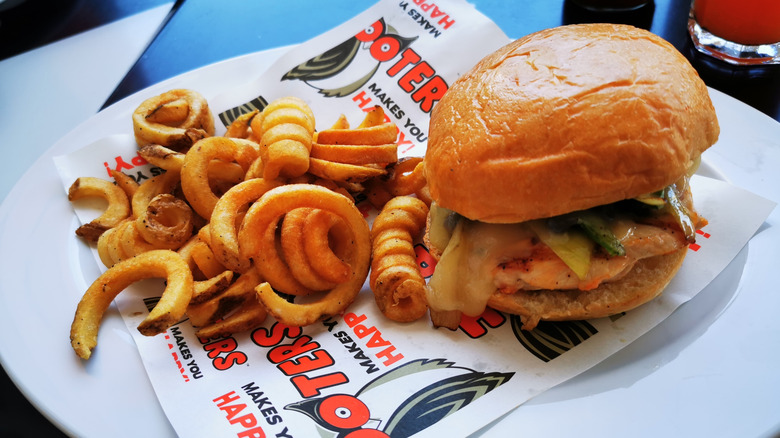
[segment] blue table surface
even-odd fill
[[[218,2],[206,0],[183,0],[170,20],[107,101],[107,105],[150,85],[184,72],[228,58],[265,49],[303,42],[326,31],[363,11],[373,3],[342,0],[332,0],[325,3],[312,0],[299,0],[288,2],[250,2],[243,0],[225,0]],[[499,0],[472,0],[477,8],[495,22],[513,39],[539,30],[564,24],[601,21],[626,23],[646,28],[668,40],[688,58],[708,85],[751,105],[775,119],[780,121],[780,66],[757,68],[736,68],[698,53],[692,46],[687,31],[687,23],[690,0],[657,0],[638,10],[624,13],[591,13],[566,0],[525,0],[521,2],[510,2]]]

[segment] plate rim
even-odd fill
[[[245,62],[257,62],[271,64],[276,58],[265,61],[259,61],[264,57],[280,56],[292,46],[286,46],[247,54],[210,64],[154,84],[120,100],[79,124],[40,155],[9,192],[0,206],[0,224],[5,224],[13,204],[18,205],[23,194],[23,186],[30,183],[30,180],[37,177],[39,172],[46,172],[48,167],[53,168],[53,156],[69,152],[84,145],[75,145],[75,139],[82,135],[82,131],[105,118],[115,117],[131,108],[132,103],[159,90],[166,89],[172,84],[189,80],[197,75],[230,67]],[[10,378],[23,394],[43,415],[64,432],[81,436],[83,431],[74,428],[74,421],[63,417],[63,413],[52,411],[51,401],[44,395],[32,391],[26,377],[20,375],[20,370],[13,366],[13,360],[9,361],[5,341],[0,341],[0,362]],[[762,123],[770,122],[780,126],[775,120],[748,105],[710,87],[711,95],[719,97],[715,101],[734,106],[740,111],[748,110],[748,117],[755,118]],[[149,390],[167,423],[167,419],[158,402],[137,350],[133,344],[136,354],[135,358],[143,371]],[[705,157],[703,161],[728,181],[728,175],[711,162]],[[129,334],[121,319],[118,323],[129,337]],[[259,72],[249,76],[245,82],[250,82]],[[0,235],[0,248],[7,241]],[[61,186],[59,177],[55,175],[58,190]],[[72,229],[75,216],[71,216],[69,225]],[[0,296],[0,302],[7,301],[5,296]],[[4,285],[6,280],[0,280],[0,285]],[[0,233],[8,232],[0,229]],[[71,312],[65,312],[69,317]],[[101,137],[96,136],[93,141]]]

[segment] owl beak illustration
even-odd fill
[[[316,89],[326,97],[342,97],[352,94],[368,82],[375,74],[381,64],[407,48],[417,37],[409,38],[398,35],[390,28],[386,33],[384,21],[380,19],[369,28],[374,34],[364,31],[359,34],[293,68],[282,76],[282,80],[299,80]],[[375,34],[382,32],[379,36]]]
[[[375,437],[388,436],[377,430],[378,422],[371,419],[367,406],[355,396],[344,394],[336,394],[331,396],[309,399],[287,405],[285,409],[301,413],[312,419],[316,423],[321,437],[345,438],[351,433],[363,429],[371,429]]]
[[[286,405],[285,409],[302,413],[315,422],[322,436],[345,437],[359,430],[361,436],[384,437],[408,437],[428,427],[506,382],[512,377],[512,373],[484,373],[457,366],[443,359],[426,360],[422,359],[410,362],[380,376],[363,387],[355,394],[338,394],[309,399]]]

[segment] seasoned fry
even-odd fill
[[[178,89],[166,92],[148,99],[141,103],[134,112],[132,116],[133,126],[136,140],[139,146],[150,144],[158,144],[179,151],[188,149],[199,139],[214,135],[214,121],[206,100],[198,93],[191,90]]]
[[[394,197],[401,196],[414,195],[429,207],[432,202],[425,177],[421,157],[405,157],[387,166],[387,174],[365,182],[365,194],[371,204],[381,210],[382,206]]]
[[[118,257],[114,262],[118,262],[122,260],[130,258],[136,255],[156,249],[168,249],[166,248],[158,248],[144,240],[138,231],[135,221],[127,221],[117,227],[117,233],[115,238],[118,240],[120,251]]]
[[[312,158],[349,164],[362,165],[376,163],[389,164],[397,161],[397,144],[393,143],[381,145],[353,145],[323,144],[316,142],[312,144],[311,155]]]
[[[76,230],[76,234],[95,243],[105,231],[117,225],[130,215],[130,204],[127,195],[121,188],[106,180],[92,177],[80,177],[69,187],[68,198],[71,202],[88,197],[98,197],[107,201],[108,205],[105,211],[99,216],[88,223],[81,226]]]
[[[193,277],[197,280],[204,279],[205,277],[199,270],[192,256],[192,251],[196,244],[201,241],[201,240],[197,234],[193,236],[179,248],[176,251],[180,256],[188,265],[193,273]]]
[[[210,247],[211,247],[211,228],[210,223],[205,225],[198,230],[197,234],[200,240],[204,242]]]
[[[193,228],[193,214],[191,209],[184,201],[169,194],[161,194],[153,197],[146,209],[135,219],[135,227],[139,235],[147,242],[158,249],[177,249],[187,241],[192,236]]]
[[[320,291],[334,288],[335,284],[324,280],[313,271],[303,248],[304,232],[304,223],[307,216],[315,209],[305,208],[297,208],[285,213],[281,228],[281,253],[284,264],[289,268],[291,276],[309,291]]]
[[[348,184],[362,183],[370,179],[385,176],[387,166],[397,161],[397,126],[387,121],[383,109],[378,106],[367,112],[363,120],[357,128],[351,129],[344,117],[340,118],[332,128],[317,133],[316,139],[312,145],[309,167],[309,173],[325,179]]]
[[[218,275],[201,281],[194,281],[194,287],[193,294],[189,304],[192,305],[202,303],[211,299],[223,292],[230,286],[234,275],[233,271],[224,271]]]
[[[244,177],[245,180],[254,179],[263,177],[264,166],[262,156],[260,156],[252,162]]]
[[[98,239],[96,246],[99,258],[105,267],[110,267],[115,264],[114,257],[110,249],[110,248],[114,243],[112,234],[116,233],[116,228],[112,228],[101,234],[101,235]]]
[[[262,179],[250,179],[235,186],[226,192],[216,203],[212,213],[209,227],[212,234],[210,245],[217,260],[230,270],[242,273],[249,269],[251,262],[240,255],[237,229],[239,222],[238,218],[243,209],[258,199],[269,190],[279,185],[279,183]]]
[[[200,328],[196,332],[196,336],[207,339],[212,338],[229,336],[234,333],[252,329],[262,324],[265,320],[268,313],[263,304],[258,301],[255,297],[251,297],[246,300],[235,310],[224,319]]]
[[[292,178],[302,175],[306,172],[309,166],[309,157],[315,125],[314,117],[309,107],[303,100],[292,97],[284,97],[273,101],[258,115],[251,120],[251,126],[253,134],[260,139],[261,149],[264,166],[263,173],[264,178],[270,180],[280,177]]]
[[[395,196],[389,192],[382,178],[377,178],[366,181],[364,192],[369,202],[373,206],[378,210],[382,209],[384,205],[392,199]]]
[[[220,263],[216,258],[213,252],[206,242],[202,240],[194,243],[190,250],[190,254],[194,262],[197,266],[200,272],[204,274],[206,278],[211,278],[216,276],[227,270],[225,266]]]
[[[123,222],[101,234],[97,242],[97,250],[101,261],[106,267],[110,267],[122,259],[127,258],[124,254],[121,243],[118,237],[121,234]],[[130,222],[129,220],[124,222]]]
[[[138,189],[139,185],[133,178],[119,171],[112,169],[110,173],[114,179],[117,186],[121,188],[125,193],[130,200],[137,189]]]
[[[336,121],[331,127],[331,129],[348,129],[349,127],[349,123],[345,115],[344,114],[340,114],[340,115]],[[316,136],[317,134],[315,132],[315,139],[316,141]]]
[[[242,166],[237,163],[218,160],[212,160],[208,165],[207,173],[209,186],[214,194],[218,197],[225,192],[231,187],[243,181],[246,171]]]
[[[285,215],[281,230],[281,245],[284,258],[291,271],[292,275],[306,287],[315,291],[328,290],[347,280],[352,272],[350,266],[341,259],[346,255],[341,251],[341,256],[337,255],[330,246],[330,230],[338,225],[342,232],[334,241],[339,242],[338,238],[349,239],[348,232],[344,223],[338,216],[324,210],[308,208],[296,208]]]
[[[408,157],[400,160],[389,167],[388,177],[386,185],[390,193],[396,196],[401,196],[415,194],[419,192],[426,184],[426,180],[423,172],[422,157]]]
[[[71,344],[77,355],[83,359],[89,359],[93,349],[97,344],[97,337],[100,323],[104,313],[115,297],[128,286],[137,281],[148,278],[165,278],[167,283],[161,298],[155,307],[138,327],[139,332],[147,336],[152,336],[163,332],[182,318],[193,292],[193,282],[192,275],[186,263],[175,252],[167,250],[154,250],[119,263],[110,268],[95,280],[87,290],[78,305],[71,328]]]
[[[320,209],[313,209],[306,218],[304,225],[303,249],[311,269],[318,275],[326,281],[338,284],[348,280],[351,273],[351,268],[344,260],[348,257],[345,243],[349,242],[350,232],[346,223],[336,214]]]
[[[78,306],[71,330],[72,347],[80,357],[88,359],[97,342],[98,327],[105,309],[121,290],[142,278],[161,277],[168,281],[163,298],[138,329],[145,335],[159,334],[186,315],[200,338],[225,336],[259,326],[269,314],[281,323],[302,327],[344,311],[354,300],[372,270],[369,282],[382,313],[397,321],[413,321],[428,310],[421,289],[425,286],[416,263],[412,239],[419,234],[430,202],[420,158],[398,160],[397,128],[379,105],[369,110],[355,128],[342,113],[329,129],[315,133],[315,116],[305,101],[291,96],[275,100],[263,109],[242,114],[229,125],[223,137],[214,137],[213,117],[204,98],[193,91],[180,89],[146,99],[133,114],[133,126],[141,158],[166,172],[138,184],[131,176],[113,171],[114,184],[94,178],[79,178],[68,193],[72,200],[88,196],[102,196],[109,204],[104,214],[77,231],[96,242],[98,255],[108,270],[91,285]],[[373,231],[354,201],[366,197],[378,209],[385,207],[375,221]]]
[[[421,234],[424,229],[429,209],[425,203],[414,197],[403,196],[394,198],[387,203],[374,221],[372,227],[372,262],[369,283],[374,294],[376,303],[383,314],[392,320],[400,322],[410,322],[422,317],[427,311],[427,304],[425,292],[426,283],[419,270],[413,245],[415,238]]]
[[[351,183],[358,182],[362,182],[385,174],[386,170],[382,167],[374,167],[367,165],[355,165],[335,162],[311,158],[310,161],[309,172],[321,178],[327,179],[339,182],[347,182]]]
[[[151,164],[170,171],[180,172],[184,162],[184,158],[185,154],[157,144],[149,144],[140,147],[138,152],[140,156],[147,160]]]
[[[251,299],[256,301],[254,288],[261,283],[261,278],[257,270],[252,269],[241,275],[226,289],[216,294],[206,297],[195,299],[189,304],[186,313],[194,327],[204,327],[214,323],[229,313],[237,308],[246,301]]]
[[[194,210],[205,219],[209,219],[218,198],[209,184],[209,178],[204,177],[208,174],[212,160],[218,159],[227,162],[237,162],[245,171],[258,156],[258,152],[250,142],[241,142],[237,140],[220,137],[209,137],[198,142],[187,152],[181,172],[181,184],[185,196]]]
[[[398,129],[394,123],[382,123],[384,124],[353,129],[328,129],[319,132],[317,136],[317,142],[323,144],[350,144],[383,145],[395,142],[398,134]]]
[[[155,196],[162,194],[172,194],[180,181],[180,176],[179,172],[169,171],[158,175],[142,183],[135,192],[131,202],[133,217],[137,217],[142,216]]]
[[[374,126],[378,126],[388,124],[390,124],[389,119],[385,114],[383,109],[380,105],[375,105],[371,110],[367,111],[363,121],[359,124],[358,128],[368,128]]]
[[[225,135],[225,137],[234,138],[252,138],[251,125],[251,121],[259,112],[259,110],[253,110],[253,111],[243,114],[235,119],[227,128]]]
[[[179,123],[183,121],[187,117],[189,110],[187,101],[183,98],[178,99],[166,102],[156,108],[153,112],[146,116],[146,119],[151,122],[169,125]]]
[[[242,254],[254,262],[262,277],[280,291],[296,295],[311,292],[292,277],[289,268],[279,256],[275,239],[277,223],[288,212],[298,208],[311,208],[324,210],[334,214],[346,223],[351,239],[345,243],[344,260],[353,269],[350,278],[311,302],[304,304],[290,304],[267,287],[258,287],[257,291],[261,300],[276,319],[286,324],[297,325],[310,324],[325,316],[336,314],[345,309],[357,296],[367,276],[370,260],[370,235],[367,222],[351,200],[325,188],[309,184],[289,184],[272,189],[250,207],[239,232]],[[280,300],[288,304],[280,304]]]

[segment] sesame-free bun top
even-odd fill
[[[424,169],[432,197],[439,205],[473,219],[487,222],[510,223],[552,216],[618,201],[658,190],[678,180],[702,152],[718,140],[719,127],[707,88],[691,65],[671,44],[645,30],[626,25],[588,24],[564,26],[537,32],[510,43],[487,57],[453,83],[432,112]]]

